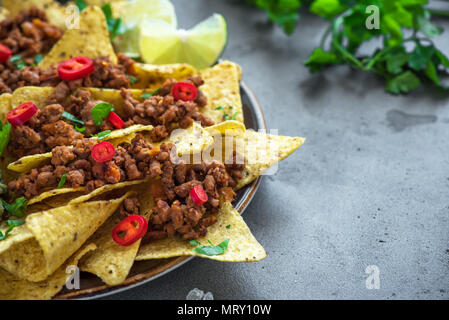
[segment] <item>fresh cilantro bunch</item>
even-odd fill
[[[270,20],[275,23],[282,27],[286,34],[291,34],[296,26],[297,22],[299,18],[299,9],[301,6],[301,0],[247,0],[247,3],[261,9],[265,10]]]
[[[309,11],[329,21],[329,26],[321,41],[320,47],[315,49],[305,63],[311,72],[318,72],[332,65],[347,65],[360,70],[373,72],[384,78],[386,83],[385,87],[387,91],[396,94],[409,92],[417,88],[424,82],[429,82],[436,86],[445,90],[449,89],[441,80],[443,76],[448,75],[449,65],[449,60],[445,54],[435,46],[432,38],[442,33],[443,29],[434,25],[431,21],[431,12],[425,6],[428,0],[313,0],[309,6]],[[365,43],[375,39],[380,39],[382,43],[381,47],[376,49],[369,55],[360,55],[360,47]],[[373,12],[369,7],[375,5],[379,10],[379,28],[368,29],[366,25],[367,20]],[[281,4],[282,0],[261,0],[262,5],[255,0],[253,4],[266,10],[277,9]],[[443,12],[447,17],[448,13]]]

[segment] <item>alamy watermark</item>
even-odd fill
[[[368,30],[379,29],[380,29],[380,10],[378,6],[374,5],[370,5],[366,7],[365,13],[369,15],[365,21],[365,25]]]
[[[365,281],[365,283],[366,289],[371,290],[376,289],[374,290],[379,290],[380,288],[380,270],[378,266],[374,265],[370,265],[366,267],[365,272],[368,276]]]

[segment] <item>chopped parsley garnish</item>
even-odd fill
[[[6,221],[9,227],[8,228],[5,232],[4,235],[2,231],[0,231],[0,241],[6,239],[9,234],[14,228],[19,226],[25,223],[25,221],[23,220],[8,220]]]
[[[66,181],[67,175],[67,173],[66,173],[62,175],[57,187],[58,188],[62,188],[64,185]]]
[[[3,125],[1,121],[0,122],[0,154],[1,156],[3,152],[9,142],[10,138],[11,126],[12,125],[8,122]]]
[[[1,199],[1,202],[5,210],[11,215],[16,217],[21,218],[24,216],[24,211],[26,210],[27,206],[27,202],[26,198],[22,196],[22,197],[17,198],[13,203],[9,204],[5,201],[6,200]]]
[[[13,64],[16,68],[20,70],[26,66],[26,64],[22,58],[20,54],[16,54],[10,58],[11,63],[13,63]]]
[[[235,120],[237,115],[238,115],[238,112],[236,112],[232,115],[231,120]]]
[[[130,79],[130,84],[134,84],[134,83],[138,82],[138,78],[132,75],[128,74],[125,75]]]
[[[215,246],[212,242],[208,241],[212,245],[208,246],[204,246],[202,245],[197,247],[193,249],[194,252],[205,255],[210,255],[208,256],[215,255],[220,255],[224,253],[227,249],[228,247],[229,239],[227,239]]]
[[[38,54],[34,56],[34,61],[35,65],[37,65],[43,60],[43,56],[42,54]]]
[[[156,94],[160,91],[161,87],[158,88],[152,92],[150,93],[145,93],[141,95],[142,96],[140,97],[145,99],[155,95]]]
[[[64,111],[61,116],[64,118],[73,122],[81,125],[84,126],[85,122],[78,119],[73,115],[69,113]]]
[[[79,132],[82,133],[84,133],[86,129],[83,125],[83,127],[79,127],[75,125],[74,129]]]
[[[214,109],[216,110],[221,110],[225,109],[221,106],[220,106],[216,108]]]
[[[94,106],[91,110],[91,114],[94,122],[97,126],[101,125],[104,119],[108,117],[110,112],[114,110],[113,106],[112,105],[108,103],[103,102]]]
[[[195,246],[199,245],[199,242],[196,240],[193,240],[189,241],[189,243],[191,246]]]
[[[229,115],[228,114],[224,114],[223,118],[225,121],[229,120]]]
[[[75,0],[75,3],[78,8],[80,12],[84,10],[86,7],[87,9],[87,5],[84,0]]]
[[[125,33],[128,29],[126,25],[123,23],[122,18],[115,18],[114,19],[111,5],[108,3],[101,7],[106,19],[109,33],[110,35],[111,40],[112,40],[118,35]]]
[[[228,229],[230,229],[231,225],[230,224],[225,227]]]
[[[220,106],[214,109],[217,110],[225,110],[223,117],[223,120],[226,121],[232,119],[230,120],[235,120],[239,112],[234,112],[231,117],[224,107]],[[234,106],[230,105],[226,108],[229,110],[230,113],[234,108]]]
[[[100,140],[101,140],[105,138],[110,135],[112,131],[110,130],[105,130],[107,131],[103,131],[98,133],[94,135],[91,136],[96,137],[97,137],[99,141]]]

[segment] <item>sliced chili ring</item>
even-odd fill
[[[12,126],[17,126],[22,125],[32,118],[34,114],[36,114],[38,110],[38,108],[31,102],[27,102],[25,103],[20,105],[16,107],[7,113],[7,118],[8,122],[10,122]]]
[[[91,151],[91,155],[94,160],[98,162],[105,162],[110,160],[114,157],[115,153],[115,149],[113,145],[109,142],[108,141],[104,141],[95,145],[94,145]]]
[[[58,75],[62,80],[71,81],[77,80],[85,77],[94,72],[94,65],[93,60],[87,57],[79,56],[78,57],[74,57],[59,64],[58,67]]]
[[[7,47],[1,44],[0,45],[0,63],[6,63],[8,61],[12,54],[12,51]]]
[[[207,201],[208,200],[208,196],[204,189],[203,189],[201,185],[196,185],[198,186],[194,186],[190,191],[190,195],[192,199],[197,205],[201,205]]]
[[[193,101],[196,99],[198,92],[196,86],[191,83],[187,82],[178,82],[173,86],[172,91],[172,96],[177,100],[189,101]]]
[[[112,111],[109,113],[108,120],[114,127],[118,129],[122,129],[125,125],[124,121],[120,118],[121,117],[114,112]]]
[[[148,227],[147,220],[143,216],[137,215],[129,215],[123,220],[115,226],[112,232],[112,238],[118,245],[123,246],[128,246],[132,244],[143,237],[147,231]]]

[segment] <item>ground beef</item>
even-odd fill
[[[64,81],[59,78],[57,72],[57,65],[51,67],[40,75],[40,79],[41,81],[40,86],[50,86],[55,87],[55,91],[51,97],[49,102],[54,103],[63,103],[70,93],[81,87],[90,87],[115,89],[128,88],[130,87],[130,79],[129,75],[134,75],[134,60],[133,60],[125,55],[118,53],[118,64],[114,64],[110,62],[109,58],[105,57],[105,58],[94,59],[94,72],[84,78],[73,81]]]
[[[121,89],[121,93],[124,100],[124,110],[128,118],[127,121],[132,123],[148,125],[152,124],[155,128],[151,133],[151,139],[157,142],[167,138],[173,129],[177,127],[186,128],[190,126],[195,121],[200,121],[202,126],[209,126],[215,124],[212,120],[200,113],[200,108],[207,104],[207,99],[198,88],[198,98],[194,101],[189,101],[175,100],[171,93],[172,86],[177,82],[175,79],[168,79],[159,90],[158,93],[148,98],[141,102],[133,98],[131,92],[123,88]],[[186,81],[191,83],[198,87],[204,83],[200,76],[188,78]]]
[[[44,11],[33,7],[30,9],[21,11],[14,19],[6,19],[0,22],[0,43],[8,47],[12,52],[13,56],[19,54],[23,60],[28,65],[34,65],[34,57],[38,54],[46,54],[62,36],[62,31],[58,28],[49,24]],[[29,85],[35,86],[40,84],[40,68],[31,66],[25,67],[20,70],[10,61],[0,65],[0,93],[11,92],[17,88],[22,86]]]
[[[149,192],[157,202],[149,221],[149,229],[144,241],[149,241],[179,234],[184,239],[193,239],[206,235],[208,226],[216,222],[216,218],[222,201],[233,201],[235,194],[231,185],[236,182],[232,178],[238,176],[237,172],[243,169],[243,165],[236,162],[241,157],[235,153],[229,164],[223,164],[216,161],[191,165],[180,162],[175,164],[171,161],[170,154],[174,146],[170,144],[162,144],[158,147],[154,147],[139,134],[129,143],[122,143],[116,149],[115,155],[111,160],[104,163],[97,162],[91,158],[90,153],[95,142],[88,139],[82,139],[75,141],[72,148],[65,146],[59,146],[53,149],[51,161],[49,165],[34,169],[30,173],[10,182],[7,187],[16,195],[30,198],[39,194],[45,190],[55,188],[63,175],[67,174],[65,187],[74,187],[85,186],[89,192],[104,185],[145,178],[158,178],[151,186]],[[196,185],[201,185],[208,195],[208,201],[201,205],[195,204],[190,196],[190,190]],[[132,198],[125,201],[120,210],[123,215],[139,213],[140,207],[137,199]]]
[[[82,134],[74,129],[74,126],[63,120],[61,116],[65,109],[60,104],[53,104],[45,107],[37,112],[26,124],[19,126],[13,126],[11,130],[11,138],[8,147],[8,151],[16,157],[20,157],[27,155],[47,152],[56,146],[65,145],[71,145],[75,140],[83,138]]]
[[[138,214],[140,214],[140,205],[139,201],[136,197],[132,197],[124,200],[119,209],[119,213],[123,218],[129,215]]]

